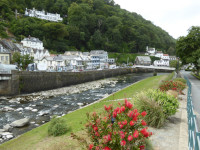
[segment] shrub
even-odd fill
[[[183,78],[175,78],[174,81],[180,81],[185,84],[186,84],[186,80]]]
[[[151,89],[147,91],[139,93],[135,98],[135,103],[136,107],[141,111],[139,112],[145,111],[148,113],[144,119],[148,124],[149,125],[158,128],[162,127],[166,119],[167,118],[172,115],[175,114],[179,106],[179,103],[177,99],[173,96],[159,90],[155,90]]]
[[[136,99],[135,100],[135,104],[139,111],[140,109],[140,112],[145,111],[147,112],[147,114],[144,119],[147,123],[150,126],[158,128],[162,127],[164,123],[166,118],[163,110],[162,106],[159,105],[155,100],[150,98],[145,95],[147,94],[143,92],[139,94],[138,94]]]
[[[174,90],[180,93],[182,92],[182,91],[186,86],[186,84],[185,84],[180,81],[165,81],[160,85],[159,89],[162,91]]]
[[[64,119],[60,118],[58,118],[55,116],[51,119],[48,129],[48,135],[58,136],[61,135],[65,134],[68,130],[67,125]]]
[[[146,122],[143,120],[146,114],[146,112],[139,113],[137,109],[134,109],[132,104],[126,100],[125,99],[125,103],[122,105],[119,103],[120,106],[113,110],[112,104],[107,107],[108,106],[104,106],[106,111],[106,112],[103,117],[99,115],[94,112],[92,115],[87,115],[88,119],[88,123],[87,123],[86,127],[88,134],[91,138],[92,144],[89,145],[89,149],[108,150],[114,149],[112,150],[131,149],[129,150],[138,149],[144,149],[145,145],[145,139],[153,134],[147,131]]]

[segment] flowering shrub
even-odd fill
[[[112,105],[106,106],[104,106],[106,112],[104,117],[101,116],[95,113],[95,112],[91,115],[88,114],[88,122],[86,126],[88,134],[91,138],[92,144],[89,145],[89,149],[92,150],[119,150],[123,149],[123,150],[127,149],[132,150],[137,149],[143,150],[145,147],[145,139],[152,135],[152,133],[147,131],[146,122],[142,119],[147,115],[146,112],[139,113],[137,109],[134,109],[132,104],[126,100],[125,99],[125,103],[123,105],[119,103],[119,108],[118,106],[115,110]]]
[[[183,82],[177,81],[164,81],[159,88],[161,91],[175,90],[176,91],[180,93],[182,92],[182,91],[186,86]]]

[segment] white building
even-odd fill
[[[106,51],[102,50],[93,50],[90,52],[91,60],[93,68],[99,68],[103,69],[108,68],[108,53]]]
[[[155,60],[154,62],[154,66],[164,66],[169,67],[169,63],[170,59],[168,54],[162,54],[161,59],[162,60]]]
[[[25,14],[26,16],[39,18],[45,20],[52,21],[56,22],[63,21],[63,18],[60,17],[60,14],[56,14],[50,13],[47,12],[47,14],[44,10],[40,11],[39,11],[34,8],[32,9],[34,10],[28,9],[26,7]]]
[[[46,49],[44,49],[43,44],[44,43],[37,38],[31,37],[30,36],[27,38],[25,38],[21,41],[22,45],[18,44],[15,45],[20,49],[21,53],[21,55],[25,55],[28,54],[33,57],[34,57],[34,61],[36,62],[36,61],[41,59],[42,58],[46,56],[50,56],[50,54],[48,50]]]
[[[36,49],[43,50],[44,49],[43,44],[44,43],[37,38],[28,36],[30,37],[26,38],[25,38],[20,42],[22,43],[24,47],[28,47]]]
[[[155,55],[155,57],[157,57],[162,58],[163,54],[163,52],[161,51],[157,51]]]
[[[155,48],[149,48],[147,45],[146,49],[147,55],[154,56],[156,52]]]

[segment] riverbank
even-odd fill
[[[67,122],[68,126],[70,126],[72,130],[63,136],[57,137],[51,137],[47,135],[47,133],[48,123],[43,125],[28,132],[16,138],[1,145],[0,144],[0,149],[11,149],[15,150],[34,149],[57,149],[62,146],[62,149],[81,149],[79,143],[71,138],[70,135],[71,132],[79,134],[82,134],[86,120],[86,115],[84,115],[88,112],[94,112],[92,111],[100,112],[103,110],[103,106],[111,103],[115,104],[119,103],[112,100],[118,99],[122,99],[130,97],[136,94],[137,92],[151,88],[157,88],[160,82],[166,78],[166,76],[157,76],[155,77],[151,77],[144,80],[138,82],[116,93],[109,96],[105,99],[102,100],[97,103],[91,105],[82,109],[77,110],[71,113],[66,115],[63,117]],[[63,146],[67,144],[67,147]]]

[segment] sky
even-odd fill
[[[149,20],[155,25],[160,27],[170,34],[170,35],[176,39],[181,36],[186,36],[188,33],[188,29],[192,26],[200,26],[200,0],[114,0],[116,4],[119,4],[122,9],[125,9],[131,12],[135,12],[140,15],[147,20]]]

